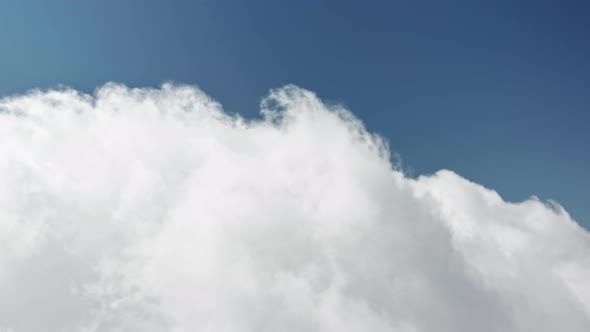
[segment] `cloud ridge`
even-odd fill
[[[497,193],[447,170],[411,179],[392,166],[386,140],[367,131],[360,120],[343,107],[325,105],[314,93],[292,85],[271,91],[261,104],[261,120],[248,120],[224,112],[221,105],[194,86],[165,84],[158,88],[132,88],[110,82],[89,95],[70,89],[31,92],[0,99],[0,330],[13,331],[450,331],[590,331],[590,238],[559,204],[531,199],[517,203],[505,202]]]

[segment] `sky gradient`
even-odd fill
[[[291,3],[271,1],[105,1],[97,2],[51,1],[3,1],[0,5],[0,95],[7,96],[34,88],[48,88],[63,84],[88,92],[110,80],[133,86],[158,86],[165,81],[195,84],[222,103],[226,111],[258,118],[259,102],[269,89],[292,83],[313,91],[329,103],[342,103],[364,122],[370,131],[378,132],[389,140],[392,151],[400,155],[405,168],[414,175],[429,174],[445,167],[497,191],[504,199],[517,202],[533,195],[558,201],[582,225],[590,228],[590,207],[587,202],[590,187],[588,143],[590,139],[588,106],[590,102],[590,46],[588,42],[590,6],[581,1],[383,1],[364,3],[349,1],[300,1]]]

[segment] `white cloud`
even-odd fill
[[[263,121],[248,121],[225,114],[219,105],[195,87],[166,85],[159,89],[133,89],[109,83],[90,96],[72,90],[35,92],[0,100],[0,327],[13,331],[556,331],[590,331],[590,240],[587,232],[578,226],[560,206],[532,199],[521,203],[505,203],[497,193],[445,170],[411,180],[391,167],[387,146],[345,110],[326,107],[313,93],[291,86],[273,91],[263,104]]]

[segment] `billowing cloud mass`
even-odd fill
[[[248,120],[224,113],[220,105],[195,87],[166,84],[158,89],[134,89],[108,83],[91,96],[72,90],[33,92],[0,100],[0,331],[336,331],[450,331],[590,331],[590,237],[558,204],[531,199],[520,203],[507,203],[496,193],[447,170],[411,179],[392,166],[385,141],[365,130],[361,122],[346,110],[324,104],[312,93],[291,85],[274,91],[263,101],[261,120]]]

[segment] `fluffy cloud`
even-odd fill
[[[0,100],[0,331],[401,331],[590,331],[590,240],[586,231],[579,227],[559,205],[531,199],[520,203],[505,202],[498,194],[447,170],[412,180],[390,165],[388,147],[379,137],[367,132],[360,121],[344,109],[326,106],[313,93],[293,86],[272,91],[262,104],[262,119],[249,121],[224,113],[221,106],[195,87],[165,84],[159,89],[134,89],[108,83],[91,96],[72,90],[33,92]]]

